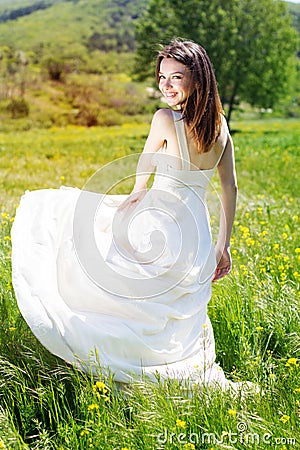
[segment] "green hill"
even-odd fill
[[[102,124],[106,125],[117,124],[134,116],[148,114],[157,100],[149,98],[145,90],[146,85],[135,83],[131,78],[134,57],[135,43],[134,24],[146,8],[150,0],[0,0],[0,122],[7,123],[8,118],[14,120],[13,127],[17,126],[16,119],[23,120],[21,127],[29,128],[36,123],[42,126],[73,124],[88,125]],[[289,3],[295,26],[299,28],[300,5]]]
[[[20,0],[11,2],[7,0],[1,3],[0,14],[0,47],[8,46],[17,50],[30,51],[40,54],[42,50],[49,54],[59,54],[63,56],[81,56],[87,51],[99,50],[104,51],[130,52],[135,48],[133,24],[147,4],[149,0],[71,0],[67,1],[57,0],[36,1]]]
[[[59,55],[63,58],[77,57],[84,60],[84,56],[96,50],[104,52],[114,51],[119,53],[126,52],[132,52],[135,48],[134,23],[146,7],[150,0],[0,0],[0,48],[7,46],[19,51],[31,52],[38,61],[46,55]],[[293,18],[294,25],[299,31],[300,4],[287,3]]]
[[[148,0],[22,0],[11,1],[5,0],[0,2],[0,120],[5,124],[10,117],[17,126],[15,119],[21,119],[21,126],[30,127],[35,124],[42,126],[73,124],[90,125],[104,124],[111,125],[127,120],[132,116],[147,113],[148,103],[145,92],[145,87],[134,84],[129,76],[133,63],[135,45],[134,32],[134,23],[148,3]]]

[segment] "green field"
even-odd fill
[[[163,384],[137,383],[125,392],[119,392],[110,380],[97,384],[92,375],[83,374],[51,355],[37,342],[18,311],[11,283],[11,252],[10,229],[17,204],[25,189],[56,188],[62,185],[83,187],[95,172],[109,162],[141,151],[149,128],[148,124],[125,124],[119,127],[99,128],[68,127],[20,131],[10,130],[0,133],[1,211],[0,234],[1,293],[0,302],[1,325],[0,335],[0,449],[83,450],[93,448],[97,450],[224,449],[300,449],[300,322],[299,301],[300,267],[299,210],[299,123],[295,120],[264,120],[232,123],[239,187],[239,201],[232,242],[233,268],[231,275],[214,285],[209,311],[215,334],[217,359],[232,381],[249,380],[261,386],[261,393],[242,397],[207,389],[196,388],[193,397],[186,396],[179,383],[170,382]],[[114,173],[102,172],[113,179],[120,175],[113,164]],[[212,223],[214,234],[217,220],[212,212]],[[120,193],[130,188],[132,178],[126,187],[120,186]],[[218,193],[219,187],[215,176],[215,188]]]

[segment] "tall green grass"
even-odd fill
[[[141,151],[148,131],[148,125],[131,125],[109,128],[75,128],[40,130],[14,133],[13,131],[0,135],[1,147],[0,160],[1,184],[0,262],[1,266],[0,297],[1,326],[0,333],[0,449],[102,449],[106,450],[169,449],[300,449],[299,413],[300,409],[300,356],[299,293],[300,273],[298,145],[299,127],[295,120],[261,122],[235,123],[233,127],[239,185],[239,201],[232,242],[233,268],[231,275],[214,285],[209,311],[215,334],[217,358],[231,381],[248,380],[261,385],[261,393],[242,396],[197,387],[191,397],[179,382],[171,381],[154,385],[144,380],[122,391],[109,379],[100,381],[91,374],[81,373],[47,352],[33,336],[18,311],[11,283],[10,244],[10,230],[15,208],[24,190],[48,187],[56,188],[63,184],[81,187],[98,168],[119,157]],[[212,224],[215,231],[217,219],[212,215]]]

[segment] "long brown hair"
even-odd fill
[[[215,76],[211,62],[205,50],[199,45],[191,41],[182,41],[175,39],[158,53],[156,67],[156,79],[159,84],[159,74],[161,62],[164,58],[172,58],[185,65],[192,75],[193,90],[182,106],[183,115],[191,132],[194,136],[198,149],[199,153],[203,153],[209,151],[214,142],[216,142],[221,130],[221,115],[223,111],[219,95]]]

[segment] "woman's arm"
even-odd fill
[[[153,153],[157,152],[163,145],[165,140],[165,129],[166,121],[168,114],[164,109],[157,111],[154,115],[152,119],[149,135],[148,136],[142,153],[139,159],[136,172],[136,179],[134,187],[134,191],[146,189],[148,180],[154,169],[152,162]]]
[[[234,158],[234,148],[231,136],[228,134],[227,143],[221,160],[218,166],[218,173],[220,180],[222,192],[222,205],[220,215],[220,223],[218,239],[216,246],[216,250],[217,266],[213,280],[213,282],[223,277],[229,273],[231,269],[230,240],[236,210],[237,188],[237,183]]]
[[[163,145],[166,139],[166,125],[169,125],[168,120],[169,114],[168,110],[157,110],[152,119],[149,135],[148,136],[142,153],[139,158],[136,171],[136,178],[134,187],[129,197],[122,204],[118,209],[122,209],[139,201],[145,194],[147,187],[147,183],[151,174],[154,171],[155,167],[152,163],[153,154],[159,150]]]

